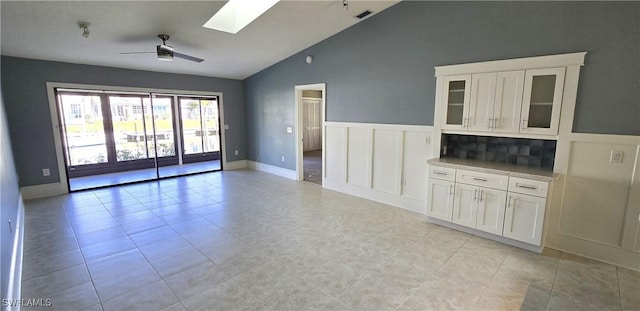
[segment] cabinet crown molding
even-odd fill
[[[435,66],[435,76],[456,75],[462,74],[490,72],[518,70],[535,69],[556,67],[579,66],[584,66],[584,59],[587,52],[572,53],[531,57],[491,61],[439,66]]]

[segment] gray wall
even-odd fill
[[[0,89],[0,192],[0,237],[1,241],[0,266],[0,297],[4,300],[7,296],[12,254],[13,254],[14,240],[16,232],[15,227],[20,201],[18,183],[12,152],[2,94]],[[12,221],[13,232],[10,231],[8,220]]]
[[[56,82],[135,87],[223,92],[225,122],[230,126],[226,133],[226,153],[228,161],[245,159],[245,130],[243,84],[240,80],[223,79],[190,75],[163,73],[45,61],[2,56],[2,88],[5,98],[6,109],[16,162],[16,166],[20,179],[20,186],[28,186],[58,182],[59,178],[45,82]],[[42,177],[42,168],[51,168],[51,177]],[[239,156],[233,155],[237,148]]]
[[[590,133],[640,135],[640,49],[640,2],[452,2],[404,1],[245,80],[245,89],[248,159],[295,170],[295,142],[293,134],[286,134],[285,127],[294,125],[294,85],[327,82],[327,121],[433,125],[435,88],[434,66],[533,56],[588,51],[586,63],[581,72],[574,126],[575,132]],[[305,64],[305,55],[314,55],[313,64]],[[281,155],[285,156],[285,164],[280,161]]]

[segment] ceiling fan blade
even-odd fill
[[[173,56],[179,58],[200,63],[204,61],[204,59],[180,53],[176,52],[173,52]]]
[[[156,54],[156,52],[121,52],[118,54]]]

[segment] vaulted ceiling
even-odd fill
[[[281,1],[236,35],[201,27],[205,22],[224,5],[225,1],[34,1],[1,1],[1,30],[0,45],[2,55],[76,63],[155,71],[191,74],[238,79],[243,79],[341,31],[361,21],[354,17],[367,9],[377,13],[400,1],[349,1],[349,10],[344,9],[342,0],[320,1]],[[179,59],[170,62],[159,61],[153,54],[120,55],[120,52],[142,51],[154,52],[156,45],[161,43],[156,35],[162,33],[172,36],[167,44],[173,46],[177,52],[196,56],[206,60],[200,64]],[[90,34],[88,38],[83,37],[78,22],[90,22]]]

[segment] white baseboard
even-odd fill
[[[53,196],[60,195],[68,193],[68,189],[66,187],[63,183],[50,183],[46,184],[31,186],[21,187],[20,190],[23,199],[27,200],[48,197]]]
[[[296,171],[283,168],[279,167],[258,162],[251,161],[247,161],[247,167],[251,169],[268,173],[286,178],[294,180],[297,180],[297,176]]]
[[[247,168],[247,160],[237,160],[239,161],[225,162],[224,165],[223,169],[226,170],[235,170]]]
[[[357,186],[351,185],[325,178],[323,181],[323,187],[332,190],[374,201],[386,204],[422,214],[426,214],[426,202],[410,198],[397,194],[386,193],[372,189],[369,189]]]
[[[18,211],[16,220],[13,225],[15,230],[14,243],[12,251],[7,297],[2,297],[11,300],[16,300],[21,298],[21,279],[22,271],[23,253],[24,231],[24,205],[22,197],[20,195],[18,202]],[[20,310],[20,306],[13,306],[9,305],[6,310]]]

